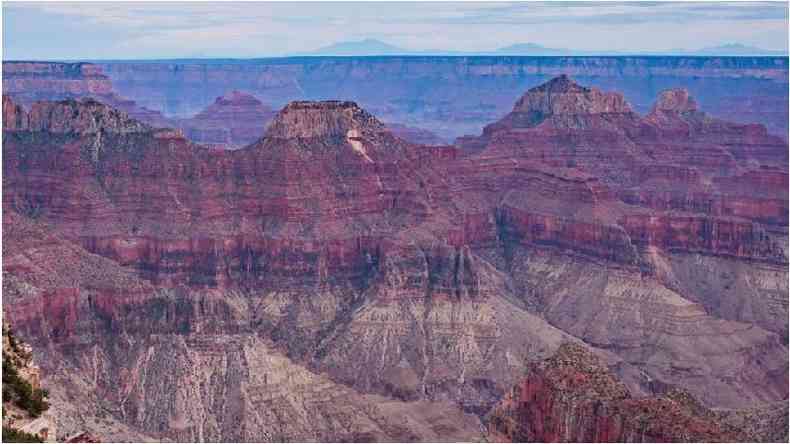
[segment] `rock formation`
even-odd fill
[[[490,125],[466,147],[415,145],[394,135],[377,119],[353,101],[293,101],[272,118],[262,139],[238,150],[218,150],[192,143],[177,131],[151,128],[103,104],[85,100],[35,104],[28,112],[4,97],[3,180],[3,294],[8,318],[46,357],[43,377],[53,385],[53,400],[68,410],[76,398],[89,407],[79,422],[57,424],[68,434],[86,430],[103,437],[148,435],[175,440],[386,440],[478,439],[478,422],[523,378],[524,365],[546,359],[567,341],[588,349],[614,371],[630,395],[606,399],[614,408],[646,408],[645,418],[663,418],[660,407],[673,408],[698,439],[728,437],[669,399],[640,400],[662,384],[685,389],[707,408],[762,409],[787,399],[787,156],[787,143],[759,126],[728,123],[699,112],[687,91],[664,92],[651,113],[641,117],[617,94],[584,87],[564,76],[526,92],[508,116]],[[574,437],[595,439],[586,421],[599,413],[583,405]],[[602,430],[614,437],[642,432],[633,422],[609,423]],[[114,421],[109,429],[91,418],[106,410]],[[649,437],[679,437],[660,423]],[[728,420],[737,433],[743,422],[737,414]]]
[[[742,123],[762,123],[773,134],[787,137],[788,64],[784,57],[406,57],[390,56],[332,58],[322,57],[249,60],[245,61],[165,61],[157,63],[110,62],[100,65],[120,94],[134,99],[146,107],[181,117],[191,116],[212,103],[215,98],[234,88],[250,92],[265,103],[278,107],[294,100],[351,99],[387,122],[412,122],[448,140],[467,134],[478,134],[481,128],[509,112],[515,99],[527,89],[564,74],[605,91],[622,92],[637,112],[648,113],[661,89],[684,87],[697,97],[702,107],[714,116]]]
[[[490,438],[495,441],[514,442],[728,442],[748,440],[746,437],[716,418],[715,414],[681,390],[672,389],[662,396],[635,399],[628,390],[597,358],[582,347],[564,343],[551,358],[527,367],[523,381],[516,385],[492,411],[488,419]]]
[[[4,92],[26,106],[34,100],[59,100],[67,98],[50,94],[80,86],[80,91],[96,91],[86,82],[80,83],[78,75],[82,70],[91,74],[81,77],[95,84],[99,73],[105,83],[109,78],[117,95],[136,101],[136,108],[159,111],[174,119],[188,119],[210,106],[217,98],[235,89],[250,93],[275,109],[295,100],[316,100],[339,99],[353,100],[386,122],[401,122],[428,130],[445,140],[452,140],[461,135],[478,133],[482,127],[500,118],[512,109],[514,99],[528,89],[562,74],[570,75],[583,84],[621,92],[637,112],[648,114],[660,90],[677,87],[686,88],[697,98],[701,107],[714,116],[741,123],[762,123],[771,134],[787,137],[788,65],[785,57],[407,57],[328,57],[209,61],[201,60],[174,60],[138,62],[120,61],[97,64],[57,64],[41,73],[44,63],[4,62]],[[122,109],[132,116],[155,126],[173,126],[155,124],[144,114]]]
[[[216,99],[213,104],[191,118],[178,121],[176,125],[181,128],[189,139],[197,143],[233,148],[238,148],[253,143],[262,137],[265,127],[274,116],[275,112],[250,94],[234,90]]]

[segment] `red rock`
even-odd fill
[[[787,194],[775,188],[787,181],[787,167],[779,162],[787,144],[757,129],[695,115],[671,114],[669,124],[633,113],[620,96],[598,92],[558,79],[552,87],[539,88],[510,116],[476,140],[482,150],[474,155],[449,146],[417,146],[393,135],[381,122],[352,102],[292,102],[273,119],[264,138],[240,150],[225,151],[195,145],[174,130],[156,130],[92,100],[39,103],[29,115],[4,99],[4,121],[17,122],[3,134],[4,269],[14,305],[9,313],[29,335],[62,344],[59,349],[109,338],[100,348],[115,371],[96,389],[112,399],[123,400],[119,385],[131,390],[139,369],[121,358],[160,333],[178,342],[202,332],[268,337],[289,356],[359,390],[408,399],[452,399],[482,414],[512,381],[526,341],[547,349],[559,339],[555,326],[594,341],[649,374],[702,391],[715,387],[711,402],[741,405],[757,398],[775,401],[786,392],[786,349],[773,317],[720,320],[702,310],[687,279],[660,263],[683,257],[732,261],[733,267],[763,266],[776,276],[786,273],[787,259],[778,242],[787,222],[778,213]],[[592,419],[575,436],[587,438],[634,437],[635,425],[620,418],[591,427]],[[162,412],[144,413],[149,399],[173,395],[145,389],[129,403],[136,426],[162,424]],[[568,290],[551,276],[566,270],[581,281],[599,277],[614,289]],[[606,322],[584,324],[573,302],[583,309],[593,305]],[[651,356],[682,355],[685,362],[636,363],[640,352]],[[689,109],[689,98],[658,106],[664,112]],[[723,357],[709,351],[719,339],[734,351]],[[579,418],[598,418],[595,408],[582,407]],[[545,114],[537,121],[522,119],[532,108]],[[558,437],[559,431],[546,424],[544,437]],[[649,437],[673,437],[660,427]],[[523,284],[523,269],[538,277]],[[543,279],[550,288],[534,295]],[[562,97],[554,109],[551,93]],[[121,337],[139,341],[127,347]],[[549,265],[529,263],[546,257]],[[744,372],[744,378],[723,377]],[[592,304],[603,297],[608,305]]]
[[[561,346],[554,356],[543,362],[528,366],[524,380],[514,387],[494,409],[488,418],[488,428],[493,441],[506,442],[686,442],[711,441],[723,442],[738,441],[743,438],[681,390],[661,397],[634,399],[624,385],[590,353],[578,345],[568,343]]]
[[[9,96],[3,94],[3,130],[25,130],[29,128],[29,123],[27,114],[21,106],[14,103]]]
[[[786,187],[780,186],[787,177],[787,143],[759,129],[716,120],[699,111],[693,98],[684,90],[670,90],[663,92],[650,114],[643,119],[631,111],[621,97],[578,86],[565,76],[527,92],[508,116],[486,128],[479,138],[462,140],[467,152],[479,151],[469,162],[480,164],[483,159],[503,159],[503,166],[510,158],[531,164],[542,164],[555,169],[570,167],[596,177],[616,198],[602,197],[586,210],[588,227],[571,228],[582,216],[556,218],[553,223],[545,219],[530,229],[528,213],[536,220],[535,203],[527,198],[523,208],[533,208],[511,219],[522,221],[522,227],[510,233],[519,237],[568,246],[577,244],[580,250],[595,251],[607,258],[624,257],[613,252],[629,252],[628,244],[657,246],[661,248],[757,258],[786,264],[787,259],[765,231],[783,230],[787,197]],[[562,206],[547,204],[543,218],[562,208],[573,208],[585,199],[578,195],[560,199]],[[514,187],[516,169],[504,168],[496,173],[502,176],[503,190]],[[587,244],[574,236],[592,232],[610,233]],[[621,238],[612,249],[595,249],[604,239]],[[621,202],[650,208],[650,213],[633,207],[623,206]],[[664,220],[646,229],[644,220]],[[470,166],[470,174],[484,174],[480,168],[475,173]],[[769,224],[765,229],[751,222]],[[676,214],[677,210],[694,214]],[[747,182],[753,186],[738,186]]]
[[[195,143],[221,145],[231,148],[238,148],[253,143],[262,137],[266,126],[276,114],[272,109],[264,105],[252,95],[238,91],[232,91],[225,95],[217,98],[213,104],[191,118],[178,121],[177,125],[184,130],[186,136]]]

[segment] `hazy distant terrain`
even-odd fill
[[[664,88],[686,87],[711,114],[741,122],[762,122],[775,134],[787,133],[788,66],[786,57],[531,57],[505,56],[466,57],[448,56],[381,56],[377,57],[315,57],[243,60],[198,60],[131,62],[104,62],[99,64],[118,92],[144,106],[174,116],[191,117],[232,89],[245,90],[275,109],[292,100],[348,99],[356,101],[385,120],[427,129],[449,140],[462,135],[478,133],[484,125],[506,114],[512,107],[512,97],[556,75],[565,73],[590,85],[621,91],[638,112],[647,113],[656,95]]]

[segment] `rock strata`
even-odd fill
[[[628,392],[604,399],[623,414],[593,430],[600,413],[586,403],[575,413],[579,427],[549,430],[545,437],[641,439],[639,424],[626,421],[631,409],[647,408],[646,418],[660,420],[645,436],[672,440],[681,436],[665,423],[659,407],[665,406],[700,439],[723,437],[668,399],[637,400],[662,385],[682,387],[707,408],[764,408],[787,398],[787,217],[787,142],[755,126],[720,121],[692,108],[693,99],[680,92],[666,93],[649,116],[633,112],[621,98],[560,78],[528,92],[513,112],[475,139],[476,153],[461,147],[415,145],[397,136],[353,101],[293,102],[273,117],[263,138],[238,150],[219,150],[192,143],[176,130],[152,129],[105,105],[87,100],[39,103],[28,112],[4,98],[3,181],[3,295],[8,317],[62,375],[56,387],[81,387],[78,394],[60,391],[56,398],[66,409],[74,395],[97,413],[110,409],[114,427],[100,429],[101,437],[148,432],[158,439],[193,440],[419,440],[439,436],[432,428],[443,423],[460,440],[478,439],[466,414],[485,415],[522,379],[524,365],[550,357],[564,341],[581,344],[616,370]],[[413,423],[410,410],[431,406],[444,413]],[[94,423],[89,414],[78,424],[62,424],[69,434]],[[540,121],[523,120],[523,109],[544,112]]]
[[[252,95],[234,90],[216,99],[213,104],[191,118],[177,121],[176,125],[184,130],[186,137],[197,143],[233,148],[238,148],[253,143],[262,137],[265,128],[274,116],[275,112]]]

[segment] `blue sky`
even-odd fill
[[[695,49],[735,42],[770,50],[787,50],[787,2],[681,3],[648,2],[628,3],[607,2],[483,3],[462,2],[412,3],[238,3],[228,2],[194,3],[95,2],[87,3],[34,3],[5,1],[3,5],[3,47],[5,59],[81,59],[280,56],[315,49],[336,42],[372,38],[412,50],[438,49],[464,51],[484,51],[519,43],[531,42],[550,47],[584,50],[639,51],[660,51],[678,48]]]

